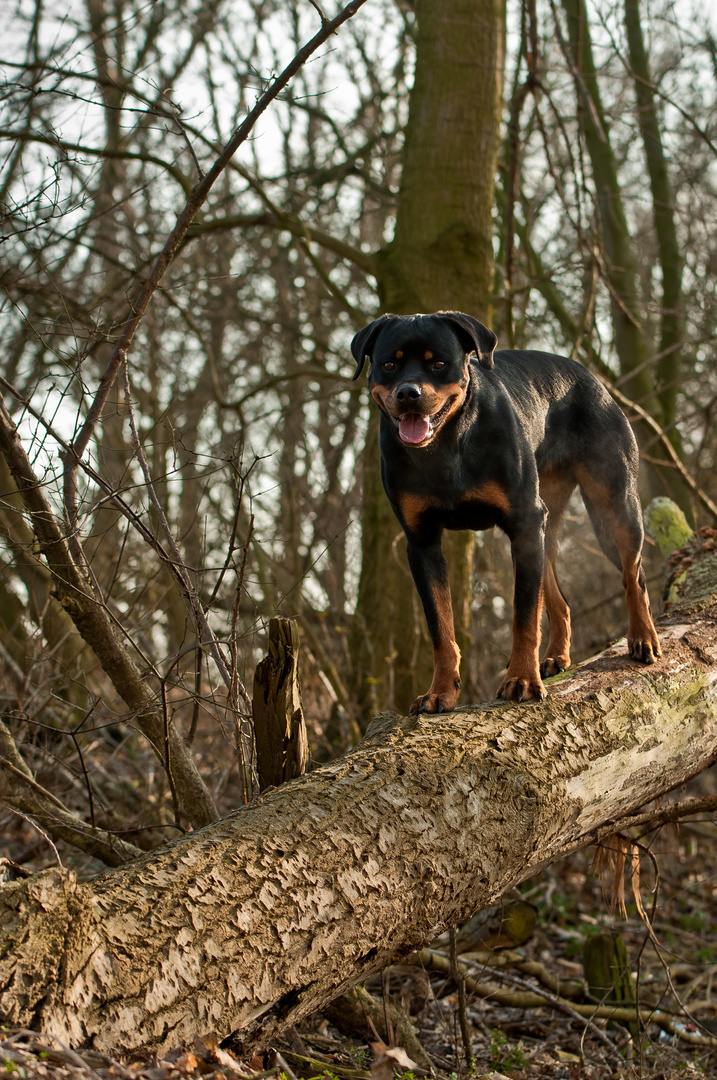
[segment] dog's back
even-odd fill
[[[495,368],[489,373],[480,373],[481,395],[485,395],[490,381],[495,381],[504,389],[521,420],[523,430],[535,454],[539,471],[559,465],[568,466],[571,461],[593,463],[608,458],[618,470],[615,483],[627,483],[632,475],[636,476],[639,464],[637,445],[631,428],[619,407],[599,380],[578,361],[554,354],[533,350],[499,350],[494,353]]]

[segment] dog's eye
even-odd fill
[[[445,362],[441,361],[437,361],[432,365],[434,370],[439,370],[445,367]]]
[[[389,372],[395,370],[396,365],[394,361],[385,361],[382,365],[383,369]]]

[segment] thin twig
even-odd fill
[[[238,530],[239,518],[242,506],[245,487],[250,475],[261,458],[256,456],[246,473],[239,473],[239,490],[236,497],[236,505],[228,547],[228,552],[207,605],[207,610],[211,609],[221,585],[231,563],[235,548],[236,535]],[[240,572],[240,578],[243,583],[244,568],[246,561],[246,547]],[[250,523],[250,529],[253,533],[253,514]],[[246,540],[247,548],[250,541]]]
[[[34,791],[38,795],[52,803],[58,808],[64,812],[68,812],[64,804],[52,793],[37,782],[28,772],[26,773],[15,765],[4,756],[0,754],[0,767],[8,772]]]
[[[596,377],[602,382],[617,402],[625,408],[633,411],[658,437],[672,463],[686,484],[716,521],[717,519],[717,506],[691,476],[682,462],[669,439],[657,421],[640,405],[630,399],[600,373],[596,373]]]
[[[187,565],[175,540],[153,483],[145,453],[140,440],[135,418],[127,363],[125,359],[122,365],[125,403],[128,410],[132,445],[144,478],[144,485],[157,517],[171,563],[198,629],[203,646],[207,647],[230,693],[236,684],[248,706],[248,695],[242,681],[238,675],[233,679],[229,664],[220,644],[209,623],[200,597],[192,581]]]
[[[248,710],[253,708],[238,672],[238,645],[237,628],[241,598],[244,586],[244,578],[254,527],[254,517],[252,513],[250,520],[242,558],[236,585],[231,617],[230,634],[231,679],[230,700],[233,709],[239,767],[242,772],[245,802],[249,799],[251,790],[255,785],[250,783],[250,769],[254,754],[250,752],[250,763],[246,761],[245,746],[245,733],[243,729],[242,712],[239,708],[238,695],[241,691]],[[246,738],[253,747],[254,730],[251,724]]]
[[[298,1080],[296,1075],[280,1052],[275,1049],[275,1059],[278,1066],[279,1066],[283,1073],[285,1073],[289,1080]]]
[[[683,818],[704,813],[717,813],[717,795],[698,798],[692,798],[650,811],[628,815],[613,824],[612,828],[616,831],[623,831],[629,827],[642,827],[645,833],[662,825],[674,823]]]
[[[466,1006],[465,969],[457,964],[456,932],[454,927],[449,930],[449,941],[451,974],[457,986],[458,992],[458,1016],[466,1063],[467,1070],[469,1074],[474,1071],[475,1063],[468,1026]]]
[[[587,1021],[596,1036],[609,1047],[612,1053],[616,1053],[616,1047],[606,1034],[594,1024],[591,1015],[585,1016],[585,1007],[574,1008],[569,1002],[527,981],[498,969],[491,968],[491,973],[501,980],[518,986],[549,1002],[556,1008],[582,1023]],[[414,955],[417,963],[421,963],[425,967],[450,972],[450,961],[440,953],[429,949],[424,949]],[[477,979],[466,976],[466,986],[471,990],[485,997],[495,992]],[[590,1014],[599,1015],[600,1006],[589,1006]],[[484,966],[463,960],[462,964],[480,968]],[[613,1015],[615,1010],[605,1009],[605,1015]]]
[[[197,638],[195,646],[195,667],[194,696],[192,716],[189,730],[185,740],[187,745],[191,746],[194,740],[196,733],[200,705],[202,664],[203,654],[201,643]]]
[[[95,701],[74,729],[70,729],[69,734],[76,749],[85,781],[89,804],[90,818],[91,824],[94,829],[96,825],[94,809],[94,799],[89,777],[85,764],[83,754],[76,735],[97,706],[97,701]]]
[[[171,233],[156,260],[121,330],[84,423],[65,457],[65,505],[71,527],[77,520],[77,500],[76,475],[77,467],[91,440],[121,366],[125,362],[135,334],[165,274],[179,252],[188,230],[207,198],[215,182],[225,169],[238,149],[248,137],[261,116],[308,59],[339,27],[356,13],[366,0],[352,0],[331,21],[322,19],[321,28],[296,54],[280,74],[274,78],[229,140],[210,169],[191,191]]]
[[[174,779],[172,774],[170,744],[170,720],[166,692],[166,686],[164,680],[160,680],[160,687],[164,732],[164,763],[173,805],[175,827],[184,831],[180,823],[180,808]]]
[[[10,812],[22,818],[36,830],[47,842],[52,849],[59,867],[63,869],[63,864],[57,848],[50,836],[30,817],[13,807],[9,805],[5,808]]]
[[[317,0],[309,0],[309,2],[314,9],[316,10],[320,17],[323,25],[327,23],[328,21],[327,17],[318,3]]]
[[[80,461],[79,466],[106,494],[108,503],[114,506],[135,528],[143,539],[158,555],[173,575],[184,595],[191,600],[186,591],[187,582],[180,572],[182,568],[188,575],[188,570],[177,548],[178,558],[173,559],[159,540],[143,522],[141,518],[124,499],[120,493],[112,488],[102,476],[88,462]],[[7,389],[42,426],[57,443],[65,454],[72,453],[71,446],[61,436],[12,384],[0,375],[0,385]],[[229,671],[216,639],[208,625],[200,603],[198,612],[192,607],[192,614],[196,617],[202,631],[207,633],[209,644],[213,639],[217,645],[217,653],[212,652],[214,659],[220,658],[217,665],[228,689],[230,685]],[[103,607],[125,636],[125,628],[118,623],[110,608],[102,601],[90,593],[81,592],[82,597]],[[131,644],[138,651],[149,668],[160,678],[159,673],[146,655],[141,652],[137,643],[132,639]],[[74,588],[72,582],[65,582],[67,589]]]
[[[168,91],[164,90],[161,95],[171,111],[166,115],[174,124],[183,140],[195,166],[199,180],[201,181],[205,175],[190,139],[189,134],[185,126],[181,120],[181,110],[171,100],[168,96]]]
[[[698,1019],[687,1009],[675,987],[669,965],[663,957],[662,948],[652,925],[653,919],[648,919],[637,890],[633,889],[639,914],[645,926],[659,960],[663,968],[671,992],[681,1011],[692,1023],[709,1037],[714,1039],[714,1034]],[[656,877],[656,881],[659,881],[659,869],[654,853],[639,842],[635,842],[634,848],[643,852],[651,859]],[[655,908],[653,903],[653,918]]]
[[[232,685],[231,683],[232,704],[238,709],[238,692],[241,682],[238,673],[238,658],[237,629],[241,597],[244,589],[244,581],[250,548],[254,532],[254,515],[251,514],[236,585],[231,617],[230,634],[231,674]],[[241,684],[242,692],[246,703],[247,701],[246,692]]]
[[[594,1022],[591,1018],[584,1016],[563,999],[547,990],[513,974],[500,969],[491,969],[498,979],[528,991],[536,993],[565,1013],[581,1023],[586,1022],[585,1026],[589,1028],[600,1040],[610,1048],[613,1054],[616,1050],[614,1043]]]
[[[390,1047],[395,1046],[395,1034],[390,1011],[390,968],[384,968],[381,973],[384,1020],[386,1030],[387,1042]]]

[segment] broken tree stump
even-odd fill
[[[295,620],[276,617],[269,621],[268,656],[257,665],[254,678],[253,710],[260,790],[276,786],[302,775],[305,771],[308,754],[308,743],[302,703],[298,669],[299,629]]]
[[[635,990],[629,967],[627,949],[622,935],[616,931],[608,931],[588,936],[585,940],[583,948],[583,968],[585,977],[592,999],[600,1004],[609,1004],[632,1005],[635,1001]],[[627,1024],[633,1036],[637,1034],[635,1023]]]

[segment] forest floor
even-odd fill
[[[625,868],[625,915],[609,909],[614,871],[594,872],[594,851],[579,852],[546,869],[520,887],[521,898],[535,909],[535,927],[529,939],[517,947],[500,927],[500,914],[479,918],[458,934],[458,959],[476,982],[467,984],[466,1018],[476,1078],[489,1074],[523,1080],[548,1077],[569,1080],[668,1080],[697,1077],[717,1078],[717,824],[693,819],[641,838],[640,879],[632,889],[633,864],[628,850]],[[391,1080],[394,1070],[406,1072],[391,1056],[378,1061],[366,1038],[338,1029],[320,1014],[314,1014],[263,1057],[246,1060],[222,1048],[211,1034],[160,1059],[146,1055],[110,1058],[92,1051],[71,1051],[45,1036],[0,1028],[0,1070],[23,1079],[79,1080],[112,1078],[118,1080],[259,1080],[263,1076],[318,1077],[340,1080]],[[421,964],[400,963],[366,985],[379,1000],[398,1002],[405,1008],[439,1080],[462,1080],[469,1075],[460,1027],[457,985],[447,972],[425,969],[425,962],[447,965],[449,944],[440,938]],[[585,1014],[590,1012],[583,979],[582,955],[585,939],[605,931],[617,931],[625,941],[633,984],[644,1021],[642,1033],[606,1018],[570,1015],[564,1003],[568,999]],[[713,769],[673,796],[713,794],[717,785]],[[426,1075],[425,1070],[409,1068],[408,1080]],[[557,988],[564,1001],[561,1007],[550,1000]],[[485,941],[510,948],[485,949]],[[649,929],[639,907],[653,920]],[[532,1004],[519,996],[531,991]],[[547,996],[536,1002],[536,990]]]

